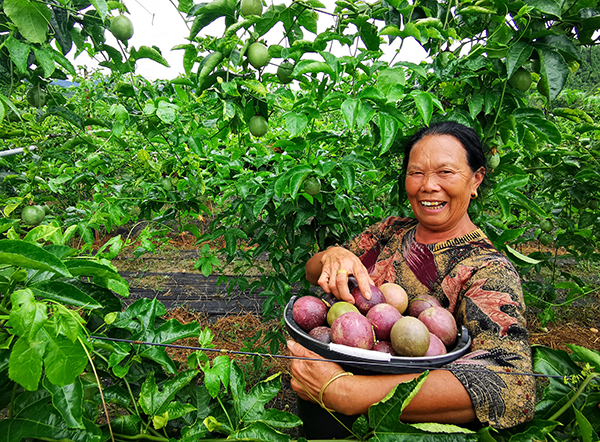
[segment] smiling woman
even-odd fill
[[[433,296],[455,317],[457,324],[466,326],[472,339],[470,353],[438,370],[431,372],[419,392],[402,413],[400,419],[408,422],[473,423],[488,424],[498,428],[512,427],[533,417],[535,394],[535,378],[522,374],[531,372],[531,353],[524,315],[524,304],[520,279],[510,261],[495,249],[483,232],[472,223],[467,211],[471,199],[477,197],[477,191],[485,176],[485,158],[479,137],[472,129],[453,122],[442,122],[418,131],[406,145],[404,164],[406,190],[416,219],[389,217],[340,247],[333,247],[314,255],[306,265],[307,280],[339,298],[354,304],[348,289],[348,275],[354,275],[363,294],[369,299],[369,283],[378,286],[389,282],[398,284],[406,290],[410,299],[425,295]],[[345,415],[365,414],[371,405],[382,400],[395,385],[415,378],[419,374],[408,374],[338,377],[342,367],[330,362],[295,360],[292,364],[293,375],[292,386],[302,400],[320,397],[321,405]],[[319,358],[299,344],[291,341],[288,346],[292,355]],[[310,437],[326,437],[331,435],[313,433]]]

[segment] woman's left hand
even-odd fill
[[[292,374],[291,385],[294,391],[296,391],[300,398],[312,402],[318,402],[319,396],[322,386],[334,376],[339,373],[344,371],[340,365],[332,362],[322,361],[311,361],[299,359],[292,360]],[[299,357],[324,359],[317,354],[311,351],[294,341],[288,339],[287,346],[292,355]]]

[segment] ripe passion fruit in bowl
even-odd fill
[[[405,356],[393,356],[389,353],[352,347],[333,343],[324,343],[312,337],[294,321],[293,312],[293,307],[298,297],[293,295],[284,310],[284,318],[287,330],[291,337],[306,348],[326,358],[341,364],[347,370],[357,374],[406,373],[417,373],[433,368],[438,368],[461,357],[469,351],[471,339],[465,326],[458,328],[457,338],[455,342],[446,354],[434,356],[411,357]]]

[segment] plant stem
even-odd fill
[[[582,393],[590,382],[596,377],[600,376],[600,373],[592,373],[587,376],[571,399],[553,415],[547,420],[551,421],[555,420],[563,414],[577,399]]]
[[[8,413],[8,420],[12,420],[14,412],[15,400],[16,394],[16,390],[18,385],[15,381],[12,392],[11,397],[10,405]]]
[[[88,358],[88,360],[91,366],[98,385],[98,387],[107,421],[107,424],[112,442],[115,442],[114,435],[112,431],[112,427],[110,421],[109,415],[104,397],[101,383],[91,356],[85,344],[80,337],[77,338],[85,352]]]

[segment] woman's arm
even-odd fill
[[[444,370],[436,370],[431,372],[420,390],[403,412],[401,420],[409,422],[430,422],[464,424],[474,421],[476,417],[470,397],[463,385],[452,373]],[[380,401],[398,384],[416,378],[419,374],[413,374],[354,376],[344,376],[337,379],[328,386],[323,395],[323,401],[325,406],[346,415],[366,414],[371,405]],[[313,401],[317,398],[323,385],[334,375],[342,370],[339,365],[329,362],[294,360],[292,364],[292,387],[302,399]],[[319,356],[293,341],[288,341],[288,348],[293,355],[301,357],[319,358]]]
[[[333,247],[316,254],[306,263],[306,277],[309,282],[314,285],[318,285],[327,293],[332,293],[339,299],[352,303],[355,302],[349,291],[348,286],[348,276],[353,275],[357,280],[360,289],[363,295],[366,299],[370,299],[371,295],[369,285],[374,285],[366,269],[358,257],[343,247]]]

